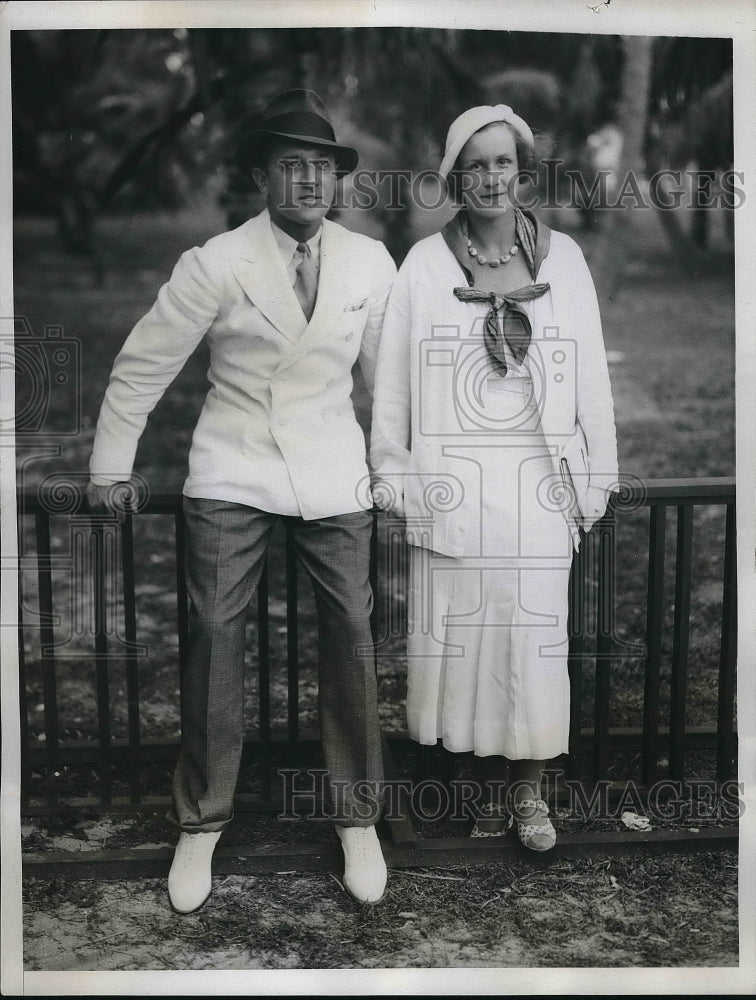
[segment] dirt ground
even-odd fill
[[[668,967],[670,944],[685,938],[688,945],[674,948],[676,966],[737,966],[737,912],[719,882],[733,860],[709,855],[683,867],[702,870],[701,897],[693,899],[682,887],[667,884],[664,903],[654,900],[654,882],[665,881],[658,872],[645,890],[634,883],[629,859],[566,865],[550,873],[550,891],[526,872],[481,868],[393,872],[385,900],[373,909],[360,910],[347,897],[335,877],[325,874],[216,878],[212,897],[201,912],[181,917],[169,911],[163,880],[82,884],[54,909],[37,910],[26,923],[25,965],[28,970],[299,969],[414,967]],[[431,919],[423,900],[431,891],[444,900],[446,920]],[[30,884],[28,893],[41,892],[53,903],[59,884]],[[499,928],[492,942],[488,932],[492,921]]]
[[[191,970],[292,969],[645,967],[738,966],[737,854],[733,851],[697,852],[683,855],[638,853],[609,857],[596,853],[579,859],[556,859],[546,866],[503,854],[502,863],[470,866],[391,869],[386,897],[377,906],[361,908],[346,894],[336,873],[287,871],[255,876],[214,876],[212,895],[203,908],[188,916],[171,911],[164,878],[112,881],[24,878],[24,965],[27,970]],[[129,843],[131,821],[100,818],[79,831],[52,831],[25,821],[24,841],[35,854],[46,849],[85,852]],[[153,819],[148,827],[155,839],[140,845],[145,848],[170,847],[176,837],[162,820]],[[231,827],[226,835],[232,845],[243,833]],[[328,831],[321,829],[310,835],[320,842],[328,840]]]

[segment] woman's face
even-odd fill
[[[475,133],[464,146],[459,156],[456,166],[458,177],[457,190],[461,192],[465,204],[471,213],[493,218],[504,213],[512,206],[509,195],[510,184],[516,183],[518,160],[514,133],[507,124],[498,122],[487,126]]]

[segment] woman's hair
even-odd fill
[[[521,137],[509,123],[503,121],[490,123],[477,131],[483,131],[495,124],[505,125],[514,136],[517,157],[518,171],[522,173],[533,169],[536,163],[535,153],[528,143]],[[461,203],[462,194],[459,176],[459,156],[449,174],[447,182],[449,191],[455,202]],[[525,178],[520,176],[517,182],[522,183]]]

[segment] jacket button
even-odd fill
[[[353,332],[349,332],[346,336],[345,339],[346,341],[350,341],[353,337],[354,336]]]
[[[262,342],[264,339],[265,338],[261,335],[259,334],[255,336],[255,340],[259,342]]]

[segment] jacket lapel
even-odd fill
[[[240,232],[243,241],[239,256],[232,264],[234,273],[245,293],[251,301],[289,342],[298,342],[307,327],[307,322],[289,280],[287,271],[271,228],[267,210],[247,222]]]
[[[565,363],[571,366],[578,364],[580,360],[571,349],[575,345],[570,341],[561,341],[564,346],[560,349],[560,335],[564,335],[555,317],[569,317],[570,301],[564,294],[565,286],[569,287],[568,276],[558,275],[559,265],[555,255],[550,255],[538,277],[550,284],[550,293],[533,301],[533,330],[541,332],[532,345],[538,356],[538,363],[531,366],[536,388],[536,393],[542,430],[550,449],[555,472],[560,473],[559,461],[561,446],[565,439],[565,426],[571,427],[574,419],[573,409],[575,405],[576,377],[574,370],[567,374],[564,369]]]
[[[523,210],[525,215],[534,223],[536,232],[536,243],[534,255],[535,275],[537,281],[541,265],[549,254],[551,238],[551,229],[538,217],[531,210]]]

